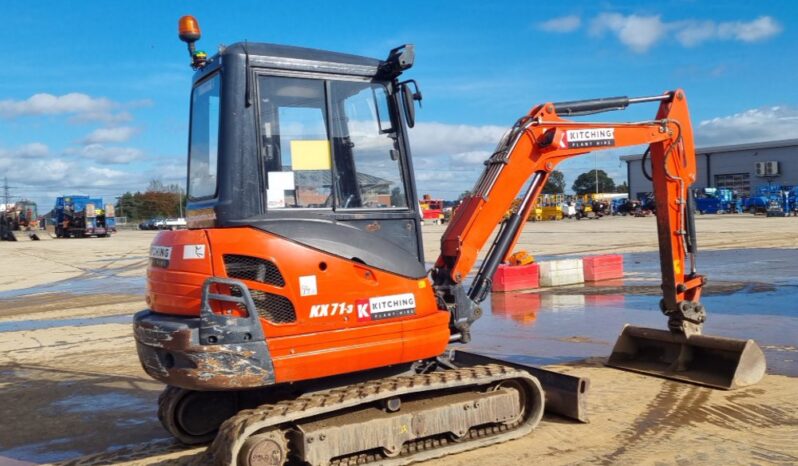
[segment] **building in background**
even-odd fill
[[[798,139],[783,140],[744,144],[696,148],[697,176],[693,188],[730,188],[742,197],[756,191],[757,186],[770,182],[784,186],[798,186]],[[641,169],[642,155],[627,155],[620,158],[627,163],[627,175],[630,198],[637,199],[653,191],[652,183],[646,179]],[[647,171],[650,175],[650,161],[647,161]]]

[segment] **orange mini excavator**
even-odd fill
[[[642,98],[611,98],[536,105],[503,136],[472,191],[457,210],[441,240],[441,253],[429,271],[425,266],[407,126],[414,127],[414,103],[422,98],[415,81],[399,78],[414,62],[412,45],[392,49],[385,60],[273,44],[235,43],[210,58],[193,47],[200,31],[193,16],[179,21],[180,38],[188,43],[195,72],[192,91],[188,165],[188,231],[161,231],[151,245],[146,302],[150,308],[135,315],[134,329],[140,361],[148,374],[168,385],[159,401],[159,418],[179,441],[190,444],[214,441],[208,451],[215,463],[248,465],[296,463],[316,465],[405,464],[523,436],[539,424],[544,408],[582,420],[587,380],[449,349],[450,344],[468,342],[498,265],[508,260],[526,219],[549,175],[561,161],[597,150],[647,144],[654,187],[663,285],[662,309],[668,320],[668,331],[626,326],[608,362],[613,366],[726,389],[758,382],[765,372],[764,356],[756,343],[700,335],[706,314],[699,300],[704,279],[695,269],[696,242],[690,186],[696,174],[692,131],[683,90]],[[585,123],[562,118],[620,109],[645,101],[659,104],[655,119],[631,123]],[[469,276],[484,246],[488,251],[475,276]],[[520,195],[519,211],[503,219],[510,205]]]

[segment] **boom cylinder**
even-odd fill
[[[502,260],[506,255],[513,242],[517,232],[525,219],[522,216],[533,197],[542,177],[541,173],[537,172],[532,177],[528,188],[517,211],[511,215],[504,225],[480,268],[469,292],[469,298],[475,302],[478,303],[484,300],[487,294],[493,276]]]

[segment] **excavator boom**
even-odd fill
[[[728,389],[758,381],[764,373],[765,365],[761,351],[754,342],[731,343],[725,339],[700,337],[707,312],[699,301],[705,280],[696,270],[695,255],[697,248],[690,186],[697,178],[693,138],[685,93],[680,89],[660,95],[636,98],[619,97],[545,104],[534,107],[507,132],[488,161],[472,192],[464,198],[441,240],[441,251],[433,272],[437,294],[453,313],[453,339],[468,342],[471,324],[482,314],[479,305],[489,291],[492,277],[500,263],[509,261],[525,222],[548,177],[560,162],[594,151],[648,145],[646,156],[651,158],[663,291],[661,309],[668,318],[668,337],[645,338],[653,333],[630,327],[625,329],[609,362],[615,366]],[[659,109],[654,120],[626,123],[596,123],[572,121],[560,115],[577,116],[623,109],[629,104],[659,101]],[[502,224],[468,290],[464,288],[465,280],[498,224]],[[695,370],[691,363],[707,352],[730,363]],[[502,222],[502,217],[520,192],[521,201],[516,213]]]

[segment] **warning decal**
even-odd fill
[[[614,128],[590,128],[592,129],[567,130],[563,139],[561,145],[567,148],[581,148],[607,146],[615,146]]]

